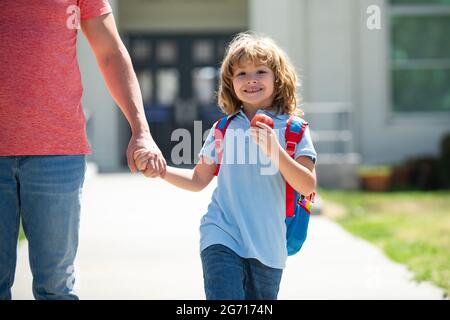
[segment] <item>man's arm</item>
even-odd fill
[[[146,175],[157,176],[159,175],[164,176],[166,169],[166,162],[159,149],[151,136],[145,116],[141,94],[138,82],[134,71],[132,65],[130,57],[118,33],[114,19],[113,14],[110,13],[91,19],[81,21],[81,27],[95,55],[100,69],[102,73],[110,93],[122,111],[131,126],[132,134],[127,150],[127,154],[128,166],[133,173],[137,170],[133,157],[135,151],[141,149],[145,149],[151,152],[153,155],[146,170]]]

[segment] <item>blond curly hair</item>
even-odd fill
[[[244,60],[249,60],[256,64],[263,64],[269,67],[273,71],[275,80],[274,87],[274,97],[273,102],[278,114],[283,113],[300,116],[304,114],[297,106],[298,98],[296,92],[296,88],[298,84],[298,78],[294,68],[285,52],[270,38],[253,32],[252,32],[243,32],[236,35],[229,44],[223,61],[222,61],[219,87],[218,94],[218,103],[220,107],[225,114],[234,114],[240,110],[242,103],[238,98],[235,93],[233,85],[233,71],[238,67],[240,62]]]

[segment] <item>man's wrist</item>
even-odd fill
[[[150,131],[148,127],[147,128],[143,127],[145,128],[136,128],[131,130],[132,136],[138,138],[144,138],[153,141],[153,138]]]
[[[135,117],[133,121],[129,121],[130,127],[131,127],[131,131],[133,135],[150,135],[150,129],[147,121],[145,117],[146,116],[139,115]]]
[[[141,125],[137,126],[132,126],[131,129],[133,135],[143,135],[150,134],[150,130],[148,125]]]

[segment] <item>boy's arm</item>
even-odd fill
[[[191,191],[200,191],[206,187],[210,182],[213,179],[216,168],[215,163],[207,157],[201,156],[199,162],[194,169],[184,169],[167,166],[165,175],[160,177],[168,182],[178,187]],[[145,171],[151,157],[151,153],[143,150],[139,150],[134,153],[134,158],[138,170],[144,171],[143,173],[148,177],[153,177],[152,175],[148,175]]]
[[[292,187],[294,189],[301,194],[307,196],[315,192],[316,186],[316,181],[315,166],[313,162],[309,157],[305,156],[299,156],[296,160],[292,159],[286,151],[280,147],[278,167],[281,173],[285,179]]]
[[[292,187],[294,189],[301,194],[306,196],[315,192],[316,184],[315,166],[313,161],[307,156],[299,156],[295,160],[291,158],[284,148],[281,147],[274,132],[270,127],[263,123],[257,121],[257,126],[265,130],[256,130],[252,131],[252,135],[255,141],[267,156],[270,157],[275,166],[277,167],[284,178]]]
[[[216,165],[211,161],[209,161],[202,157],[199,162],[194,169],[184,169],[167,166],[167,170],[165,175],[163,179],[172,184],[180,188],[195,192],[203,190],[211,181],[213,179],[216,168]]]

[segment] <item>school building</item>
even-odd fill
[[[299,91],[303,98],[305,117],[310,123],[314,142],[319,154],[319,183],[351,187],[353,182],[347,178],[353,175],[358,164],[393,164],[413,156],[438,154],[441,137],[450,130],[450,2],[444,0],[166,0],[111,0],[120,33],[131,55],[141,88],[147,117],[154,137],[167,157],[176,142],[170,142],[171,132],[176,128],[184,128],[192,132],[194,120],[202,120],[204,131],[220,116],[214,94],[217,87],[218,68],[227,42],[239,31],[252,30],[271,36],[286,50],[301,77],[302,85]],[[107,91],[92,54],[84,38],[80,36],[78,51],[84,86],[83,104],[89,119],[88,132],[94,153],[91,157],[103,172],[120,170],[126,166],[125,151],[130,135],[126,122]]]

